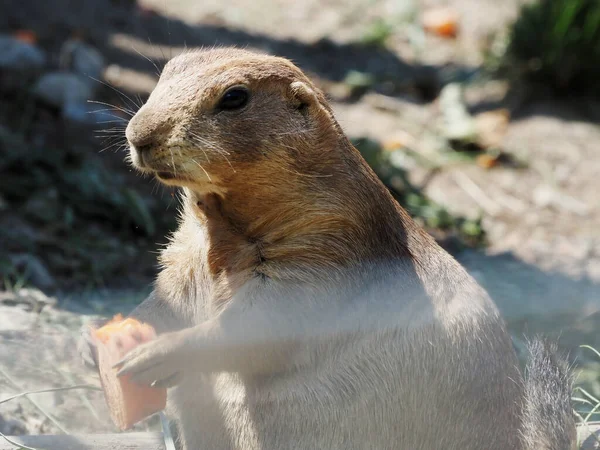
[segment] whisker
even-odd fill
[[[213,148],[219,156],[222,156],[228,164],[234,173],[236,173],[236,171],[231,163],[231,162],[227,156],[229,153],[219,148],[215,148],[217,147]]]
[[[107,136],[109,137],[103,136],[94,136],[98,139],[99,139],[102,145],[111,145],[117,143],[121,143],[125,144],[125,141],[119,137],[115,136]]]
[[[106,140],[110,139],[114,139],[125,140],[125,136],[123,130],[96,130],[94,134],[97,138]]]
[[[207,177],[210,182],[212,182],[212,180],[210,176],[206,170],[204,169],[202,165],[198,163],[195,159],[191,158],[191,160],[203,170]]]
[[[148,40],[151,46],[159,49],[162,55],[163,61],[167,61],[167,58],[166,58],[162,48],[162,46],[158,46],[152,43],[150,37],[148,37]]]
[[[177,176],[176,167],[174,161],[174,156],[173,151],[171,147],[169,147],[170,152],[171,156],[172,164],[174,172],[175,177]]]
[[[89,78],[102,84],[111,89],[125,99],[129,100],[137,110],[138,109],[142,106],[138,104],[137,104],[126,94],[120,90],[108,83],[90,76],[89,77]]]
[[[114,105],[104,102],[92,100],[88,100],[87,102],[90,103],[97,104],[110,107],[120,111],[132,117],[135,115],[135,112],[131,110],[122,108],[115,105]]]
[[[200,149],[203,153],[206,159],[207,163],[210,163],[210,159],[208,155],[202,146],[201,148],[200,146]]]
[[[193,143],[197,144],[204,154],[208,162],[209,158],[205,150],[206,147],[216,152],[219,156],[223,157],[230,167],[235,174],[236,171],[227,155],[230,153],[228,152],[205,139],[203,137],[191,130],[186,128],[185,132],[186,131],[190,137]]]
[[[105,121],[101,121],[95,123],[101,124],[116,123],[122,123],[122,120],[109,120]],[[125,126],[124,129],[120,131],[125,131]],[[113,116],[116,117],[118,116]],[[98,130],[101,131],[103,130]]]
[[[126,140],[121,137],[123,136],[111,135],[107,135],[109,136],[103,135],[96,135],[95,137],[100,140],[103,144],[105,143],[109,144],[107,143],[121,142],[126,143]]]
[[[154,177],[152,181],[153,186],[152,187],[151,194],[154,195],[156,189],[156,193],[159,193],[160,189],[160,187],[163,185],[155,178]]]
[[[109,108],[96,109],[92,111],[87,111],[86,114],[98,113],[103,112],[112,111],[110,112],[114,111],[115,108],[113,107]],[[120,119],[124,120],[123,118]],[[119,116],[114,116],[117,117]]]
[[[115,148],[116,146],[116,152],[117,152],[126,148],[127,146],[125,143],[121,142],[116,142],[104,148],[103,148],[98,152],[101,153],[112,148]]]
[[[97,130],[99,132],[122,132],[126,130],[126,126],[122,125],[118,126],[114,126],[110,128],[105,128]]]
[[[122,124],[123,130],[127,129],[126,128],[126,126],[123,122],[128,123],[128,121],[122,118],[121,117],[106,113],[102,114],[108,117],[112,117],[115,119],[103,121],[96,122],[100,124],[109,123]]]
[[[144,102],[141,97],[139,93],[135,95],[137,96],[136,97],[140,105],[143,105],[144,103]]]
[[[157,77],[160,77],[160,70],[155,62],[147,56],[143,54],[134,47],[132,43],[131,47],[133,50],[152,64],[156,70],[156,73]]]

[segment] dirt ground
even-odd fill
[[[473,1],[309,0],[294,2],[283,0],[228,1],[146,0],[134,5],[126,1],[71,2],[60,0],[46,3],[8,0],[5,9],[13,12],[0,22],[3,28],[17,26],[34,29],[47,38],[47,47],[54,48],[76,28],[101,51],[109,65],[105,75],[107,81],[134,98],[147,96],[157,80],[155,67],[187,47],[222,45],[239,45],[289,57],[313,76],[330,97],[339,122],[351,137],[369,137],[382,143],[398,139],[429,159],[440,157],[436,144],[441,113],[439,89],[450,81],[464,81],[466,104],[473,114],[507,109],[511,116],[498,144],[505,153],[525,162],[524,167],[501,166],[487,169],[472,162],[443,164],[434,170],[408,157],[402,162],[415,186],[454,214],[481,218],[489,242],[485,249],[468,249],[454,254],[489,291],[506,317],[517,342],[536,331],[560,338],[563,347],[598,371],[578,345],[600,346],[600,201],[600,101],[589,99],[558,99],[543,93],[511,89],[504,81],[475,76],[485,62],[483,52],[493,34],[499,32],[517,16],[519,0],[478,0],[476,8]],[[1,323],[0,367],[19,383],[0,381],[0,398],[19,389],[31,389],[83,382],[98,383],[94,377],[79,368],[73,345],[78,327],[91,314],[106,314],[125,309],[143,297],[144,286],[140,283],[126,292],[115,291],[58,295],[58,308],[50,306],[36,319],[42,339],[36,342],[29,329],[31,316],[24,313],[22,325]],[[88,393],[39,394],[42,409],[53,409],[70,431],[111,431],[100,396]],[[25,401],[0,405],[0,417],[15,419],[13,430],[5,424],[1,432],[57,432],[57,427],[37,407]],[[461,17],[458,39],[449,40],[417,32],[419,13],[441,3],[451,6]],[[381,19],[389,20],[395,25],[385,47],[365,47],[356,43]],[[358,96],[347,95],[347,74],[352,71],[369,74],[377,80]],[[152,190],[146,181],[138,183],[140,189]],[[4,368],[5,361],[13,361],[14,367]],[[119,164],[124,155],[112,156]]]

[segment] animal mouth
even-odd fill
[[[182,183],[188,183],[193,182],[192,178],[183,174],[178,171],[177,172],[165,170],[155,170],[154,173],[155,177],[160,181],[171,185],[175,184],[178,185],[182,185]]]
[[[173,172],[163,171],[158,171],[157,173],[156,171],[156,176],[161,179],[166,180],[172,180],[177,178],[177,177]]]

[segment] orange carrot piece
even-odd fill
[[[166,405],[166,389],[143,386],[133,383],[128,375],[117,377],[118,370],[112,367],[118,362],[131,350],[141,344],[156,338],[156,333],[150,325],[141,323],[131,318],[123,319],[122,315],[117,315],[106,325],[94,331],[98,352],[98,365],[100,377],[105,396],[112,420],[120,430],[126,430],[130,428],[136,423],[156,412],[164,409]]]

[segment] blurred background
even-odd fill
[[[326,92],[343,128],[403,206],[490,291],[506,318],[519,351],[526,336],[541,332],[556,338],[577,368],[578,410],[586,420],[600,397],[600,356],[582,344],[600,349],[600,3],[596,0],[299,0],[207,0],[3,0],[0,7],[0,398],[22,391],[97,380],[82,370],[74,348],[78,328],[90,317],[128,311],[144,298],[157,271],[156,254],[176,225],[177,193],[139,176],[125,162],[124,127],[154,86],[165,62],[188,47],[234,45],[290,57]],[[111,431],[102,398],[94,392],[74,392],[37,395],[0,405],[0,432],[6,434]]]

